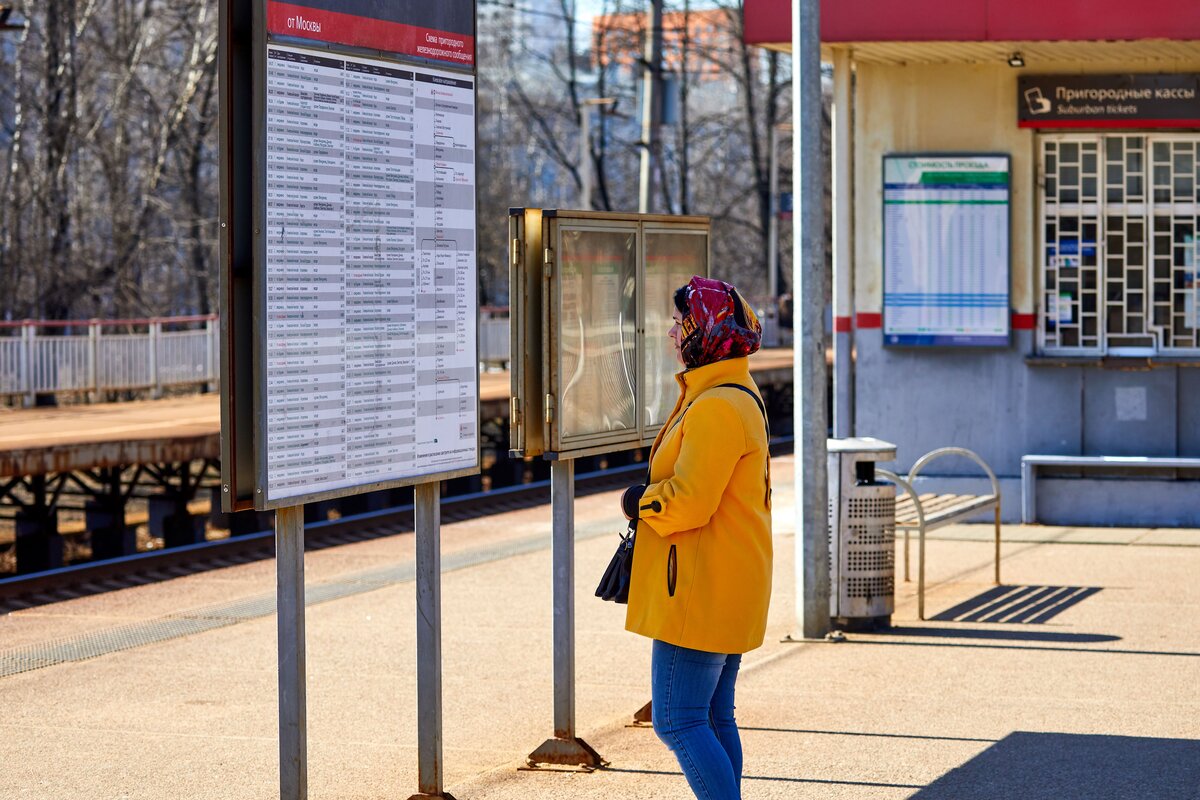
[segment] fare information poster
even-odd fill
[[[267,48],[266,125],[265,393],[267,502],[477,468],[478,450],[474,79],[464,73],[271,43]]]
[[[884,343],[894,345],[971,346],[1003,346],[1009,343],[1010,187],[1008,156],[888,156],[884,161]]]

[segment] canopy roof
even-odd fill
[[[902,0],[821,0],[821,40],[825,45],[854,44],[857,57],[871,53],[879,48],[859,48],[858,44],[956,43],[960,46],[933,60],[969,61],[1001,51],[1015,43],[1044,42],[1106,43],[1155,41],[1161,44],[1200,41],[1200,3],[1196,0]],[[791,0],[744,0],[744,32],[747,43],[790,49]],[[1166,58],[1152,48],[1138,47],[1132,56]],[[929,48],[894,50],[906,61]],[[981,49],[961,46],[970,44],[991,46]]]

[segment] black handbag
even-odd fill
[[[637,520],[630,520],[627,532],[621,535],[621,540],[596,589],[595,595],[603,600],[627,605],[630,585],[633,559],[636,538]],[[757,404],[767,426],[768,446],[770,441],[769,424],[762,401],[749,389],[738,384],[728,383],[713,388],[736,388],[751,395]],[[769,469],[770,457],[768,451],[767,464],[767,505],[770,506],[770,484]],[[648,462],[645,486],[650,484],[650,471]],[[676,422],[681,421],[688,408],[684,408]]]
[[[627,605],[630,585],[637,520],[631,520],[626,533],[621,535],[621,541],[614,555],[610,561],[597,587],[595,595],[603,600]]]

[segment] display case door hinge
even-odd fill
[[[548,247],[544,249],[544,276],[547,280],[552,277],[553,269],[553,250]]]
[[[521,403],[519,397],[513,396],[515,397],[510,398],[510,424],[515,427],[519,427],[522,423],[521,416]]]
[[[522,241],[518,238],[511,239],[511,262],[513,266],[517,266],[521,263]]]
[[[548,392],[545,397],[545,420],[546,424],[552,424],[554,420],[554,396]]]

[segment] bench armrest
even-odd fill
[[[991,483],[993,495],[999,500],[1000,496],[1000,487],[995,474],[979,455],[969,449],[957,447],[944,447],[933,450],[924,455],[915,462],[907,475],[907,480],[914,484],[921,470],[936,459],[953,455],[962,456],[970,459],[983,469]],[[914,499],[917,496],[913,492]]]

